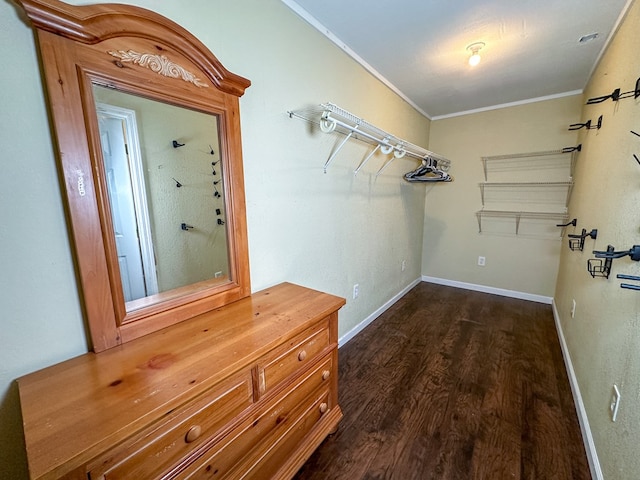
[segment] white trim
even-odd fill
[[[475,109],[436,116],[431,118],[433,121],[471,114],[478,113],[506,108],[550,100],[576,95],[582,95],[584,90],[580,89],[581,90],[574,90],[556,94],[539,97],[501,104]]]
[[[329,39],[333,43],[341,49],[375,77],[410,105],[418,112],[430,120],[432,120],[431,116],[427,113],[401,91],[390,81],[362,58],[339,38],[329,30],[307,11],[293,0],[280,0],[295,13]]]
[[[564,360],[575,404],[587,456],[593,480],[604,480],[604,478],[599,461],[595,444],[590,428],[586,411],[581,394],[564,335],[556,305],[554,300],[552,304],[554,318]]]
[[[442,285],[487,293],[514,298],[546,304],[552,304],[553,297],[550,297],[522,292],[515,291],[493,287],[474,284],[427,276],[422,276],[422,281]]]
[[[154,249],[151,224],[147,199],[144,169],[137,124],[137,119],[135,110],[104,103],[96,103],[96,112],[101,115],[123,121],[126,133],[125,141],[129,157],[128,158],[138,239],[143,271],[146,296],[157,294],[159,290],[157,281],[156,258]]]
[[[341,347],[353,338],[394,304],[414,287],[420,283],[422,279],[418,278],[412,282],[370,315],[337,340],[340,348]]]

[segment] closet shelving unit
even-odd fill
[[[562,188],[567,190],[566,196],[565,207],[568,205],[573,186],[573,180],[563,182],[482,182],[478,184],[481,192],[482,205],[485,206],[485,188],[522,188],[551,189]]]
[[[555,225],[566,223],[569,217],[567,210],[573,187],[573,175],[577,156],[580,150],[580,146],[566,149],[481,157],[485,181],[479,183],[482,205],[482,209],[476,212],[476,216],[478,223],[479,233],[483,233],[482,222],[484,218],[513,219],[515,223],[515,234],[520,234],[520,224],[522,219],[538,221],[553,221]],[[489,182],[488,179],[491,166],[501,162],[506,166],[511,162],[522,162],[528,168],[535,170],[546,167],[540,161],[553,161],[552,157],[564,157],[569,155],[569,177],[567,181],[497,182]],[[511,192],[515,195],[519,192],[526,191],[530,193],[535,190],[546,196],[551,192],[561,190],[566,192],[563,203],[557,206],[563,211],[529,211],[485,209],[486,196],[484,191],[493,189]],[[564,226],[560,231],[560,238],[564,235]]]
[[[325,133],[337,133],[346,136],[343,140],[333,151],[325,163],[324,168],[325,173],[332,162],[349,139],[355,139],[369,144],[375,148],[361,161],[354,171],[356,175],[366,163],[379,151],[383,154],[390,156],[377,172],[376,176],[380,175],[394,160],[407,156],[420,160],[427,160],[445,173],[450,169],[451,161],[443,156],[435,153],[398,137],[381,129],[346,110],[332,103],[325,103],[305,109],[299,110],[292,110],[287,112],[290,118],[294,117],[299,118],[319,127]]]
[[[539,220],[552,220],[558,223],[565,223],[570,216],[566,213],[540,212],[512,211],[496,210],[487,210],[483,209],[475,213],[478,221],[479,233],[482,233],[482,218],[513,218],[515,221],[515,235],[519,234],[520,222],[521,219]]]
[[[573,147],[565,149],[545,151],[514,154],[481,157],[481,158],[485,180],[485,183],[488,179],[488,166],[493,162],[501,161],[506,162],[516,160],[525,160],[531,163],[542,160],[546,160],[550,157],[556,157],[570,155],[570,167],[569,176],[574,177],[574,170],[578,155],[581,149],[580,145],[577,147]]]

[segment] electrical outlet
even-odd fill
[[[485,266],[486,262],[486,258],[483,256],[479,256],[478,259],[478,266]]]
[[[353,299],[357,299],[359,295],[359,284],[354,284],[353,289]]]
[[[576,303],[575,299],[572,299],[572,304],[571,313],[571,318],[574,318],[576,309]]]
[[[617,386],[614,383],[610,406],[611,418],[614,423],[616,421],[619,408],[621,399],[621,394]]]
[[[402,260],[401,265],[401,271],[403,271],[404,272],[406,268],[406,260]]]

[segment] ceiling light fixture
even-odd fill
[[[477,42],[467,46],[467,50],[471,52],[471,56],[469,57],[468,62],[470,66],[475,66],[479,64],[481,59],[479,52],[486,44],[483,42]]]

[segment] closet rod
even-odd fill
[[[325,171],[349,138],[354,138],[376,146],[375,150],[368,155],[358,166],[354,172],[355,175],[378,150],[385,155],[392,154],[391,158],[377,171],[378,176],[394,159],[406,156],[421,160],[426,160],[430,159],[436,163],[438,169],[445,171],[449,170],[451,163],[449,159],[397,137],[377,127],[336,105],[329,102],[304,110],[287,112],[290,118],[294,116],[320,126],[321,130],[326,133],[336,132],[347,136],[347,139],[340,144],[325,163],[324,167]]]

